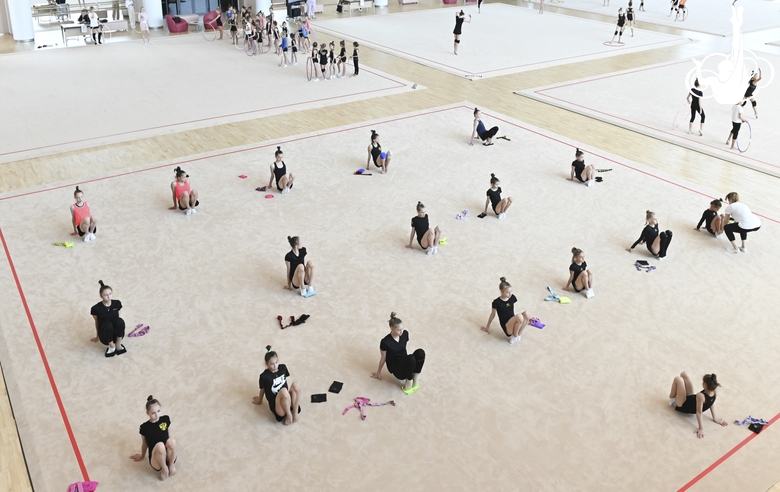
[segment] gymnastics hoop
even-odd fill
[[[210,29],[208,32],[206,29],[206,25],[201,25],[201,35],[205,40],[210,41],[215,41],[217,33],[217,28],[215,27],[213,21],[207,24]]]
[[[621,47],[625,45],[625,43],[621,42],[614,42],[614,43],[610,41],[611,42],[606,42],[602,43],[606,46],[613,47]]]
[[[685,119],[684,117],[681,121],[677,121],[683,109],[690,106],[688,102],[686,101],[680,108],[677,112],[673,120],[673,130],[677,130],[685,123]]]
[[[748,140],[747,144],[743,150],[742,145],[740,145],[740,140],[739,136],[738,136],[736,144],[738,149],[740,153],[745,153],[749,149],[751,141],[752,141],[752,128],[749,122],[745,121],[742,123],[747,124],[748,128]]]

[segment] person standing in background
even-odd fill
[[[136,21],[134,9],[134,0],[125,0],[125,2],[129,23],[131,29],[135,30],[136,25]]]

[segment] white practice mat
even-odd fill
[[[497,3],[484,5],[479,15],[475,6],[464,7],[464,11],[472,16],[472,23],[464,23],[458,55],[453,53],[455,15],[462,7],[416,11],[385,15],[322,21],[315,24],[321,31],[349,41],[357,40],[361,44],[450,73],[471,78],[482,78],[502,75],[689,42],[687,38],[642,30],[635,38],[625,39],[626,45],[620,48],[604,46],[603,42],[611,40],[614,31],[613,26],[607,23],[550,13],[539,15],[531,9]]]
[[[305,70],[305,54],[299,53],[298,65],[280,68],[273,52],[249,57],[226,41],[207,42],[199,35],[153,39],[154,45],[146,46],[140,41],[0,56],[0,93],[4,94],[3,115],[3,137],[0,141],[0,163],[140,138],[398,93],[411,90],[412,83],[368,67],[361,67],[360,76],[316,83],[307,81]]]
[[[675,490],[739,444],[750,432],[734,424],[722,429],[705,416],[706,442],[693,436],[697,420],[669,409],[666,398],[673,377],[683,370],[717,373],[724,386],[717,401],[718,415],[730,421],[750,414],[768,419],[779,413],[780,387],[772,379],[780,337],[773,262],[780,231],[776,218],[763,216],[761,231],[751,234],[750,254],[726,254],[726,242],[692,229],[711,199],[729,190],[707,190],[485,109],[484,122],[512,140],[469,147],[473,104],[463,103],[166,163],[0,196],[0,227],[7,250],[0,252],[0,355],[35,490],[59,492],[82,476],[76,457],[83,457],[84,471],[106,491],[305,490],[463,490],[470,483],[485,491]],[[419,392],[407,397],[386,370],[381,381],[372,379],[390,311],[397,311],[410,333],[410,346],[427,352]],[[161,400],[180,447],[177,475],[161,486],[147,462],[128,459],[141,448],[137,427],[145,420],[144,403],[150,393]],[[266,405],[252,405],[267,344],[271,344],[303,390],[301,421],[288,428],[276,423]],[[106,360],[101,345],[88,342],[95,329],[88,309],[98,301],[98,278],[112,286],[129,329],[141,322],[151,327],[146,337],[125,339],[128,354]],[[542,330],[529,326],[518,345],[509,345],[496,320],[489,335],[481,332],[502,275],[513,284],[518,306],[548,325]],[[316,267],[316,296],[308,299],[284,290],[287,235],[299,235]],[[583,249],[596,279],[594,299],[570,292],[571,305],[545,302],[548,285],[562,294],[573,245]],[[439,225],[448,241],[435,256],[405,248],[418,199],[425,202],[432,226]],[[639,236],[648,207],[674,235],[667,259],[658,263],[641,245],[631,254],[623,250]],[[77,183],[100,221],[97,240],[88,244],[71,237],[67,210]],[[181,164],[201,196],[197,215],[169,211],[171,170]],[[384,148],[395,153],[388,175],[353,176],[365,163],[370,129],[378,130]],[[277,144],[297,181],[290,195],[254,191],[266,183]],[[576,145],[585,149],[587,163],[612,170],[593,188],[567,181]],[[503,220],[476,217],[484,205],[491,172],[499,176],[504,195],[516,201]],[[756,470],[705,490],[764,490],[776,480],[775,468],[755,463]],[[343,411],[357,395],[397,405],[367,409],[367,420]],[[729,280],[729,302],[709,310],[703,300],[717,301],[711,272]],[[281,330],[275,316],[312,315],[306,324]],[[327,393],[327,403],[310,404],[310,394],[325,393],[334,379],[345,383],[341,394]],[[648,274],[634,268],[638,258],[658,267]],[[740,334],[755,343],[724,343]],[[72,443],[62,422],[66,414],[73,432]],[[50,244],[75,239],[71,250]],[[455,218],[462,209],[472,210],[463,221]],[[63,407],[56,405],[53,387],[59,390]],[[654,466],[636,466],[637,455]],[[41,360],[48,357],[51,383]],[[738,190],[749,205],[751,191]],[[760,438],[779,431],[770,426]]]
[[[760,118],[755,118],[749,101],[744,108],[744,114],[752,130],[752,140],[746,153],[731,149],[724,144],[731,129],[731,105],[719,105],[713,98],[703,99],[702,103],[706,116],[702,137],[698,136],[699,120],[697,115],[692,134],[687,134],[690,109],[684,105],[687,94],[685,83],[686,74],[695,66],[691,60],[667,63],[569,82],[524,90],[517,93],[631,130],[769,174],[780,177],[780,163],[777,158],[780,148],[780,93],[777,79],[770,85],[759,82],[755,95]],[[776,67],[780,67],[780,57],[763,53],[755,54],[771,62]],[[743,123],[739,141],[744,144],[750,129]],[[677,115],[677,124],[682,123],[678,130],[674,130],[673,121]]]
[[[637,11],[642,0],[633,0],[633,4],[636,21],[675,27],[681,29],[725,36],[732,36],[732,27],[730,22],[732,5],[730,1],[687,0],[688,16],[684,21],[677,21],[675,14],[669,15],[671,6],[669,0],[645,0],[645,12]],[[744,8],[743,34],[773,28],[780,26],[780,4],[771,0],[738,0],[737,5]],[[548,5],[564,8],[613,16],[617,19],[618,8],[626,10],[629,0],[611,0],[610,6],[603,6],[603,0],[565,0],[562,4],[548,3]]]

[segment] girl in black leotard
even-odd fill
[[[392,156],[392,151],[383,151],[379,139],[379,135],[373,130],[371,130],[371,142],[367,148],[368,156],[366,167],[368,170],[371,160],[377,168],[381,168],[382,175],[386,173]]]
[[[337,77],[340,78],[344,77],[346,74],[347,57],[346,54],[345,41],[341,39],[340,44],[340,52],[338,56],[338,73]]]
[[[499,287],[501,295],[492,302],[492,310],[487,323],[481,330],[489,334],[490,327],[494,318],[498,315],[500,325],[505,334],[509,339],[510,344],[517,343],[521,338],[521,334],[530,321],[530,315],[525,311],[518,315],[514,315],[514,306],[518,299],[512,294],[512,286],[507,282],[505,277],[501,277]]]
[[[438,253],[437,246],[440,240],[441,232],[437,225],[432,231],[429,227],[429,222],[427,214],[425,212],[425,207],[422,203],[418,201],[417,208],[417,215],[411,219],[411,231],[409,243],[406,247],[412,249],[412,242],[416,233],[418,243],[429,255]]]
[[[585,165],[584,160],[584,153],[578,148],[576,148],[575,155],[575,159],[572,163],[570,176],[568,180],[573,181],[575,178],[590,187],[594,185],[595,181],[595,169],[593,165]]]
[[[469,13],[468,20],[466,20],[464,11],[462,10],[456,14],[455,21],[455,27],[453,32],[454,36],[454,52],[457,56],[458,52],[458,47],[460,43],[460,38],[462,31],[462,26],[464,22],[471,23],[471,16]]]
[[[757,103],[755,100],[753,95],[757,85],[757,83],[762,79],[760,67],[757,74],[754,71],[749,82],[749,85],[743,97],[750,100],[754,111],[755,117],[758,118],[757,109],[756,110]]]
[[[648,210],[646,213],[646,224],[639,238],[631,247],[626,249],[630,254],[639,243],[644,243],[650,253],[659,259],[663,259],[666,255],[667,249],[672,238],[672,232],[668,230],[659,233],[659,229],[658,222],[654,213]]]
[[[288,236],[288,241],[292,249],[285,257],[285,261],[287,270],[287,284],[284,288],[287,290],[300,290],[301,297],[309,297],[315,294],[312,284],[314,266],[312,262],[305,259],[307,254],[306,248],[301,246],[300,238],[296,236],[292,237]]]
[[[502,190],[500,186],[500,181],[492,172],[490,182],[491,188],[487,190],[486,197],[487,195],[484,211],[478,217],[483,218],[486,214],[488,205],[491,205],[494,212],[498,219],[504,219],[506,212],[513,202],[512,197],[501,198]]]
[[[268,186],[266,187],[270,190],[275,178],[277,190],[284,194],[290,193],[295,179],[293,174],[287,174],[286,165],[283,160],[283,153],[278,145],[275,154],[275,162],[271,164],[270,169],[271,173]]]
[[[177,449],[176,439],[171,436],[169,430],[171,423],[169,415],[161,415],[161,403],[150,394],[146,403],[146,410],[149,420],[140,425],[139,432],[142,436],[141,452],[129,457],[135,461],[141,461],[148,450],[148,459],[150,466],[158,473],[161,481],[176,473]]]
[[[702,413],[710,410],[713,421],[724,427],[728,425],[723,419],[717,418],[714,409],[714,405],[717,397],[716,390],[720,385],[715,374],[705,374],[702,381],[703,391],[696,393],[690,375],[686,372],[682,372],[679,376],[675,377],[669,395],[669,405],[677,411],[686,414],[695,414],[698,422],[698,428],[694,431],[698,438],[703,438],[705,435],[703,429]]]
[[[618,43],[621,43],[621,39],[625,28],[625,24],[626,18],[623,12],[622,8],[619,8],[616,29],[612,39],[609,43],[614,43],[616,35],[618,38]]]
[[[90,341],[94,343],[98,341],[107,346],[105,357],[113,357],[128,352],[122,342],[125,335],[125,322],[120,316],[122,308],[122,303],[118,300],[112,299],[113,292],[110,286],[106,285],[100,279],[100,296],[102,300],[91,308],[91,314],[95,322],[96,335]]]
[[[404,328],[403,322],[392,312],[389,322],[390,333],[380,341],[380,359],[377,371],[371,374],[372,378],[381,380],[381,371],[386,363],[389,372],[399,380],[404,381],[402,389],[407,396],[417,391],[420,387],[418,380],[425,361],[425,353],[423,349],[417,349],[412,354],[408,354],[407,349],[410,334]]]
[[[635,36],[634,35],[634,27],[635,23],[634,18],[634,10],[632,5],[632,1],[629,1],[628,7],[626,13],[627,26],[631,28],[631,37]]]
[[[687,96],[687,100],[690,105],[691,115],[688,132],[690,134],[692,130],[692,126],[694,122],[696,114],[700,114],[700,123],[699,136],[703,135],[702,131],[705,120],[705,113],[701,105],[700,99],[703,95],[703,93],[700,89],[700,85],[698,79],[695,79],[694,84],[694,88],[691,88]]]
[[[582,250],[575,247],[572,250],[572,262],[569,268],[570,276],[563,290],[568,291],[570,285],[575,292],[582,292],[588,298],[595,296],[592,290],[593,286],[593,272],[588,267]]]

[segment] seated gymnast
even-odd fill
[[[371,374],[372,378],[381,380],[381,372],[386,362],[388,371],[397,379],[405,383],[400,387],[404,393],[409,395],[415,392],[420,388],[419,379],[425,360],[425,353],[423,349],[416,349],[413,354],[407,354],[407,346],[409,339],[409,333],[404,328],[403,321],[396,317],[396,313],[392,311],[389,323],[390,333],[380,341],[380,358],[377,371]]]
[[[710,409],[712,420],[718,424],[724,427],[728,425],[726,421],[717,417],[714,410],[716,398],[716,390],[720,385],[715,374],[705,374],[702,381],[703,390],[696,394],[694,386],[690,376],[687,372],[682,372],[680,375],[674,378],[669,396],[669,405],[677,411],[686,414],[696,414],[698,424],[698,428],[694,431],[698,438],[702,439],[705,435],[703,428],[702,413]]]
[[[379,139],[379,135],[373,130],[371,130],[371,141],[367,149],[368,155],[366,169],[368,169],[371,161],[372,161],[376,167],[381,169],[382,174],[386,174],[392,155],[392,151],[382,151],[381,145]]]
[[[99,280],[100,288],[99,292],[102,300],[91,308],[91,314],[95,322],[96,336],[89,340],[94,343],[99,340],[102,344],[107,346],[105,357],[111,357],[124,354],[128,351],[122,343],[125,333],[125,322],[120,316],[122,305],[121,301],[112,299],[113,292],[111,287]]]
[[[530,319],[528,314],[525,310],[519,315],[514,315],[514,306],[518,299],[512,294],[512,286],[507,282],[505,277],[501,277],[499,287],[501,295],[492,302],[492,310],[487,323],[481,330],[489,334],[492,322],[496,315],[498,315],[500,325],[502,329],[507,337],[510,344],[514,344],[520,341],[522,332],[528,324]]]
[[[291,173],[287,175],[286,165],[283,160],[284,155],[279,146],[277,146],[277,150],[275,152],[275,162],[271,164],[270,169],[271,174],[268,185],[268,189],[271,189],[274,179],[276,180],[276,184],[277,190],[284,194],[289,193],[293,187],[295,176]],[[280,163],[282,167],[278,167]]]
[[[301,247],[299,236],[292,237],[288,236],[288,241],[292,249],[285,257],[288,283],[284,288],[288,290],[300,290],[301,297],[309,297],[316,294],[312,286],[314,265],[311,261],[305,261],[307,252],[305,247]]]
[[[71,235],[79,235],[85,242],[89,242],[95,240],[96,226],[97,222],[96,218],[92,215],[88,203],[83,200],[83,193],[77,185],[74,193],[74,197],[77,202],[70,207],[72,218],[72,224],[74,231]]]
[[[698,232],[703,224],[707,232],[709,232],[712,236],[719,237],[724,234],[724,227],[726,223],[724,215],[717,215],[722,206],[722,202],[719,198],[710,202],[710,207],[702,213],[700,220],[695,228]]]
[[[425,212],[425,207],[422,203],[418,201],[417,208],[417,215],[411,219],[411,232],[409,242],[406,248],[412,248],[412,242],[416,233],[418,242],[422,249],[426,250],[427,254],[438,254],[437,246],[440,240],[441,234],[440,228],[437,225],[432,231],[429,227],[429,221],[428,216]]]
[[[594,296],[593,289],[593,271],[588,269],[583,250],[576,248],[572,248],[572,262],[569,268],[570,276],[563,290],[568,291],[570,285],[575,292],[583,292],[583,295],[589,298]]]
[[[178,453],[176,439],[170,436],[169,430],[171,423],[169,415],[161,415],[161,403],[151,395],[147,397],[146,412],[149,417],[148,421],[140,425],[139,432],[142,436],[141,452],[130,457],[135,461],[141,461],[148,450],[148,460],[152,468],[159,473],[159,477],[162,481],[176,473],[175,465]]]
[[[595,173],[596,171],[593,165],[585,165],[584,160],[584,154],[578,147],[575,152],[575,159],[572,163],[570,176],[568,180],[572,181],[576,178],[580,182],[585,184],[590,187],[594,185],[595,181]]]
[[[188,216],[196,213],[195,207],[199,205],[197,190],[193,189],[188,179],[189,175],[178,166],[174,171],[176,179],[171,184],[172,197],[173,201],[173,206],[169,207],[169,210],[174,210],[178,207],[179,210],[184,212]]]
[[[646,213],[646,224],[639,238],[631,247],[625,249],[630,253],[640,243],[645,244],[649,252],[659,260],[665,258],[669,244],[672,239],[672,232],[668,230],[659,233],[659,229],[658,222],[654,213],[648,210]]]
[[[259,395],[254,397],[252,401],[257,405],[262,405],[264,395],[267,399],[269,407],[277,422],[283,422],[286,426],[298,422],[301,409],[299,404],[301,393],[300,383],[294,382],[288,388],[288,379],[290,374],[285,364],[279,364],[278,354],[270,349],[272,348],[269,344],[266,348],[265,360],[266,368],[259,378]]]
[[[485,126],[481,119],[481,111],[475,107],[474,112],[473,129],[469,145],[473,145],[474,138],[477,136],[483,141],[483,146],[488,146],[493,145],[493,139],[499,130],[498,126],[493,126],[490,130],[486,130]]]
[[[506,215],[506,212],[513,202],[512,197],[501,198],[502,190],[500,186],[500,181],[492,172],[490,181],[491,187],[487,190],[486,195],[487,196],[484,211],[478,216],[483,219],[486,215],[488,204],[490,204],[498,219],[504,219]]]

